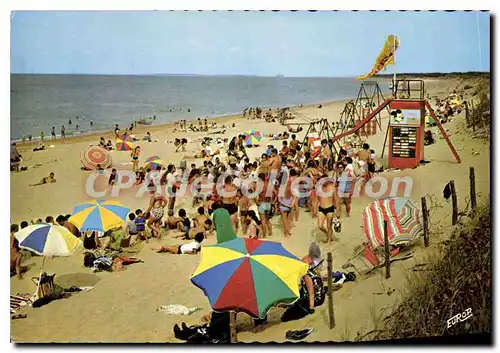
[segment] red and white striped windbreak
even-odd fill
[[[310,133],[308,136],[308,141],[310,145],[311,149],[311,157],[314,158],[321,152],[321,139],[318,133]]]
[[[411,199],[407,198],[384,198],[375,201],[365,208],[362,217],[362,226],[365,236],[373,246],[375,248],[384,246],[384,220],[387,220],[388,226],[388,237],[391,245],[401,245],[411,242],[424,232],[421,217],[421,211],[417,203]]]

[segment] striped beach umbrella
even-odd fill
[[[112,165],[112,158],[108,151],[98,146],[91,146],[81,151],[81,160],[85,168],[92,170],[98,170],[99,166],[105,169]]]
[[[246,238],[238,238],[215,245],[202,247],[200,264],[191,277],[192,283],[204,291],[214,311],[238,311],[245,312],[254,317],[264,317],[270,308],[281,303],[289,304],[297,300],[300,294],[299,289],[300,279],[306,274],[308,265],[286,250],[280,243]]]
[[[151,170],[156,170],[158,166],[162,166],[165,164],[159,156],[151,156],[153,157],[148,157],[145,161],[144,167],[147,168],[149,168]]]
[[[129,135],[124,135],[120,138],[117,138],[115,142],[115,146],[117,150],[122,151],[128,151],[133,149],[134,145],[135,139]]]
[[[385,198],[374,201],[365,209],[362,216],[362,227],[366,238],[371,244],[373,248],[384,247],[384,220],[388,222],[388,237],[390,245],[403,245],[411,242],[423,233],[423,228],[420,209],[417,203],[409,198]]]
[[[255,146],[259,145],[262,138],[263,137],[253,135],[249,135],[245,137],[244,142],[246,146]]]
[[[250,129],[245,131],[241,134],[245,137],[249,135],[251,135],[255,133],[256,132],[258,132],[254,129]]]
[[[99,231],[104,232],[110,229],[123,225],[130,209],[122,205],[118,201],[110,200],[93,200],[75,207],[68,221],[75,225],[81,232],[88,231]]]
[[[29,250],[41,256],[70,256],[78,246],[81,245],[81,241],[76,237],[66,228],[62,226],[43,223],[42,223],[26,227],[15,234],[15,238],[19,241],[19,247],[25,249]]]

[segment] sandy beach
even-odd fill
[[[11,322],[11,334],[13,342],[158,342],[179,343],[172,330],[173,325],[183,321],[191,325],[199,323],[203,314],[210,311],[210,306],[202,291],[192,285],[189,278],[199,263],[199,256],[178,256],[156,253],[149,248],[156,246],[180,244],[167,234],[161,241],[151,240],[149,244],[142,243],[134,247],[138,252],[133,254],[145,262],[127,267],[125,271],[109,273],[93,273],[83,266],[83,249],[70,257],[46,259],[45,272],[56,274],[56,283],[63,285],[94,286],[92,291],[76,294],[68,299],[57,300],[41,308],[26,308],[29,317]],[[405,293],[406,270],[430,254],[451,232],[451,203],[447,203],[442,196],[443,187],[451,180],[455,181],[460,209],[464,209],[469,193],[469,168],[474,166],[479,204],[490,198],[490,143],[474,138],[465,127],[464,111],[444,126],[462,160],[460,164],[456,162],[448,146],[436,127],[431,128],[437,138],[436,144],[425,147],[425,159],[431,162],[414,169],[380,173],[388,178],[410,176],[414,182],[410,198],[419,201],[422,196],[431,195],[439,205],[432,214],[432,225],[443,234],[441,239],[432,239],[430,248],[424,248],[421,240],[414,248],[413,258],[392,264],[392,277],[385,281],[382,270],[348,283],[333,294],[336,327],[330,331],[328,324],[328,308],[326,304],[319,307],[314,314],[297,321],[281,323],[279,318],[284,309],[277,308],[270,310],[267,327],[262,332],[254,332],[251,318],[245,314],[237,314],[238,341],[247,342],[284,342],[286,330],[311,327],[315,330],[304,341],[349,341],[373,329],[372,312],[381,313],[391,309]],[[81,171],[80,152],[90,144],[98,145],[100,136],[113,141],[113,132],[106,135],[91,135],[63,140],[45,140],[46,151],[32,152],[35,143],[18,145],[28,171],[11,173],[11,223],[71,213],[74,206],[91,199],[86,192],[85,185],[90,172]],[[174,132],[174,124],[137,127],[133,133],[140,138],[147,132],[151,133],[154,142],[137,142],[141,149],[140,165],[149,156],[158,155],[167,163],[178,165],[183,158],[201,150],[199,140],[205,136],[230,138],[250,128],[269,134],[282,133],[286,129],[278,123],[267,123],[262,120],[249,120],[239,115],[214,118],[219,128],[226,126],[225,135],[208,135],[202,132]],[[333,245],[321,244],[322,255],[333,252],[333,269],[337,269],[352,256],[355,247],[361,245],[364,240],[360,225],[362,211],[374,200],[367,197],[353,198],[351,216],[342,218],[342,231],[335,235]],[[316,228],[316,220],[301,210],[300,221],[296,222],[291,237],[284,239],[279,216],[272,219],[275,232],[270,240],[282,241],[285,248],[299,257],[306,255],[310,241],[321,242],[326,236]],[[305,105],[291,110],[310,119],[326,118],[330,122],[337,122],[346,101],[335,101],[321,105]],[[444,98],[454,90],[476,82],[453,77],[426,79],[426,93],[433,97]],[[33,294],[35,287],[30,278],[38,275],[42,258],[35,256],[24,261],[30,268],[24,279],[11,278],[11,294],[28,292]],[[380,159],[388,118],[386,112],[382,113],[383,130],[367,139],[380,164],[387,164],[387,157]],[[173,316],[155,310],[165,304],[180,304],[189,307],[197,306],[203,309],[189,316]],[[149,202],[149,194],[137,199],[132,193],[124,193],[117,199],[132,210],[139,208],[146,209]],[[113,150],[111,154],[114,168],[131,170],[130,153]],[[251,161],[260,156],[269,142],[280,148],[281,142],[264,137],[261,146],[247,149]],[[174,152],[173,139],[184,137],[189,140],[186,152]],[[51,172],[55,173],[56,183],[29,187]],[[181,198],[175,208],[185,208],[192,216],[191,198]],[[202,245],[215,244],[215,237],[209,237]],[[471,99],[471,91],[466,91],[464,99]],[[393,289],[392,295],[376,295]],[[305,137],[303,131],[297,134],[299,141]],[[187,163],[202,163],[200,159]]]

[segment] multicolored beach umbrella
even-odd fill
[[[148,158],[145,161],[144,167],[147,168],[149,168],[151,170],[156,170],[158,166],[162,166],[165,164],[159,156],[153,156]]]
[[[249,135],[245,137],[244,142],[246,146],[255,146],[259,145],[262,138],[261,136],[251,135]]]
[[[123,225],[130,209],[122,205],[118,201],[108,200],[93,200],[89,202],[75,207],[68,221],[75,225],[81,232],[88,231],[99,231],[104,232],[110,229]]]
[[[62,226],[42,223],[26,227],[15,234],[15,238],[19,241],[19,247],[25,249],[29,250],[41,256],[70,256],[78,246],[83,243],[66,228]]]
[[[216,245],[202,247],[200,264],[191,277],[192,283],[204,291],[214,311],[241,311],[255,317],[264,317],[270,308],[280,303],[291,303],[299,298],[299,279],[306,274],[308,265],[286,250],[280,243],[255,239],[239,238]]]
[[[410,242],[423,233],[423,228],[420,209],[417,203],[413,200],[409,198],[385,198],[374,201],[365,209],[362,216],[362,226],[365,236],[374,248],[384,247],[384,220],[386,220],[388,225],[388,237],[391,245],[401,245]]]
[[[134,145],[135,139],[129,135],[124,135],[120,138],[117,138],[115,142],[115,146],[117,150],[122,151],[128,151],[133,149]]]
[[[98,146],[90,146],[82,151],[81,156],[81,160],[85,168],[92,170],[97,170],[99,166],[105,169],[112,165],[112,158],[110,154],[104,149]]]

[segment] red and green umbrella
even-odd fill
[[[264,317],[270,308],[281,303],[290,304],[299,298],[299,286],[300,278],[306,274],[308,265],[282,247],[281,243],[244,238],[238,238],[230,241],[215,245],[202,247],[200,264],[191,277],[192,283],[204,291],[214,311],[238,311],[245,312],[254,317]]]

